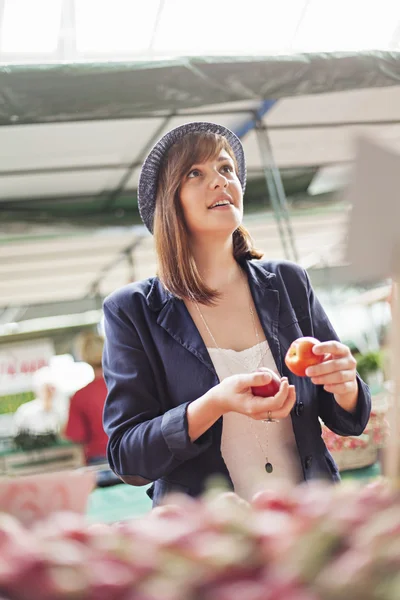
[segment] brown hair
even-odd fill
[[[189,236],[179,198],[180,186],[184,175],[193,164],[206,162],[224,150],[228,153],[234,162],[237,173],[237,163],[233,152],[225,137],[209,132],[188,134],[172,146],[166,155],[160,168],[154,220],[154,234],[156,251],[158,259],[158,275],[165,288],[180,299],[194,300],[203,304],[213,304],[219,296],[218,292],[206,286],[199,273],[190,249]],[[244,226],[240,225],[233,233],[233,249],[234,257],[238,262],[255,258],[261,258],[263,254],[254,248],[252,238]]]
[[[92,332],[85,332],[80,335],[77,341],[79,355],[82,360],[87,363],[93,368],[100,368],[102,365],[102,355],[104,343],[103,337]]]

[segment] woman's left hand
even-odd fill
[[[337,341],[333,340],[316,344],[313,349],[314,354],[319,355],[326,355],[322,363],[307,368],[306,375],[310,377],[313,383],[317,385],[322,385],[326,391],[334,394],[336,401],[346,410],[353,412],[357,404],[358,392],[358,384],[356,376],[356,369],[357,363],[352,355],[348,346]]]

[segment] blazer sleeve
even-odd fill
[[[188,432],[187,411],[189,401],[164,412],[155,381],[155,375],[133,322],[112,300],[108,299],[103,305],[104,313],[105,341],[103,357],[103,365],[104,375],[108,390],[103,416],[104,429],[109,438],[107,452],[110,467],[122,480],[133,485],[144,485],[166,475],[183,462],[196,456],[210,446],[212,433],[209,429],[196,442],[191,442]]]
[[[369,420],[371,409],[371,397],[369,389],[366,383],[357,374],[358,388],[358,399],[355,413],[351,413],[343,409],[336,401],[333,394],[324,390],[323,386],[318,386],[319,415],[328,428],[334,432],[342,436],[357,436],[362,434]],[[305,272],[307,282],[309,305],[314,336],[321,341],[338,340],[339,339],[323,308],[313,290],[307,273]]]

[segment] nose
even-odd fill
[[[219,171],[215,171],[210,179],[210,186],[212,189],[216,189],[220,187],[225,189],[228,185],[228,181],[226,177],[221,173]]]

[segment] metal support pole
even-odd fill
[[[139,242],[127,250],[126,251],[126,259],[128,267],[128,280],[130,283],[135,281],[136,280],[135,273],[134,254],[133,254],[135,249],[140,242]]]
[[[142,163],[147,154],[159,138],[174,115],[174,113],[172,113],[162,119],[163,120],[144,147],[141,150],[138,157],[137,157],[131,162],[116,188],[110,193],[103,204],[102,209],[104,210],[110,208],[115,202],[124,190],[126,185],[130,178],[135,168]]]
[[[294,261],[298,261],[298,254],[293,230],[290,215],[286,196],[280,172],[274,160],[272,148],[267,128],[263,128],[264,137],[269,151],[269,157],[273,179],[274,180],[283,217],[286,223],[286,226],[293,258]]]
[[[62,5],[60,27],[60,33],[57,52],[60,62],[72,62],[76,59],[77,55],[76,28],[76,16],[74,3],[70,0],[63,0]]]
[[[96,286],[93,291],[93,296],[95,308],[97,310],[102,310],[103,298],[100,292],[99,285],[96,285]]]
[[[20,320],[23,316],[27,309],[27,306],[12,306],[4,308],[4,309],[0,315],[0,325],[5,325],[12,322],[16,322]]]
[[[153,57],[154,53],[154,47],[161,19],[161,16],[164,10],[165,6],[165,0],[159,0],[159,5],[156,17],[152,34],[151,39],[148,50],[151,57]]]
[[[279,170],[275,165],[270,142],[266,128],[256,114],[255,119],[255,128],[265,180],[273,209],[286,259],[298,262],[298,256],[285,193]]]
[[[143,240],[149,234],[145,233],[143,235],[139,234],[134,241],[120,251],[116,257],[111,260],[108,264],[103,267],[94,281],[89,285],[87,294],[83,297],[93,297],[97,295],[101,296],[100,291],[100,285],[105,276],[116,266],[122,261],[126,260],[134,267],[133,256],[134,252],[142,242]],[[133,270],[130,274],[134,275]],[[144,229],[144,227],[140,229]]]

